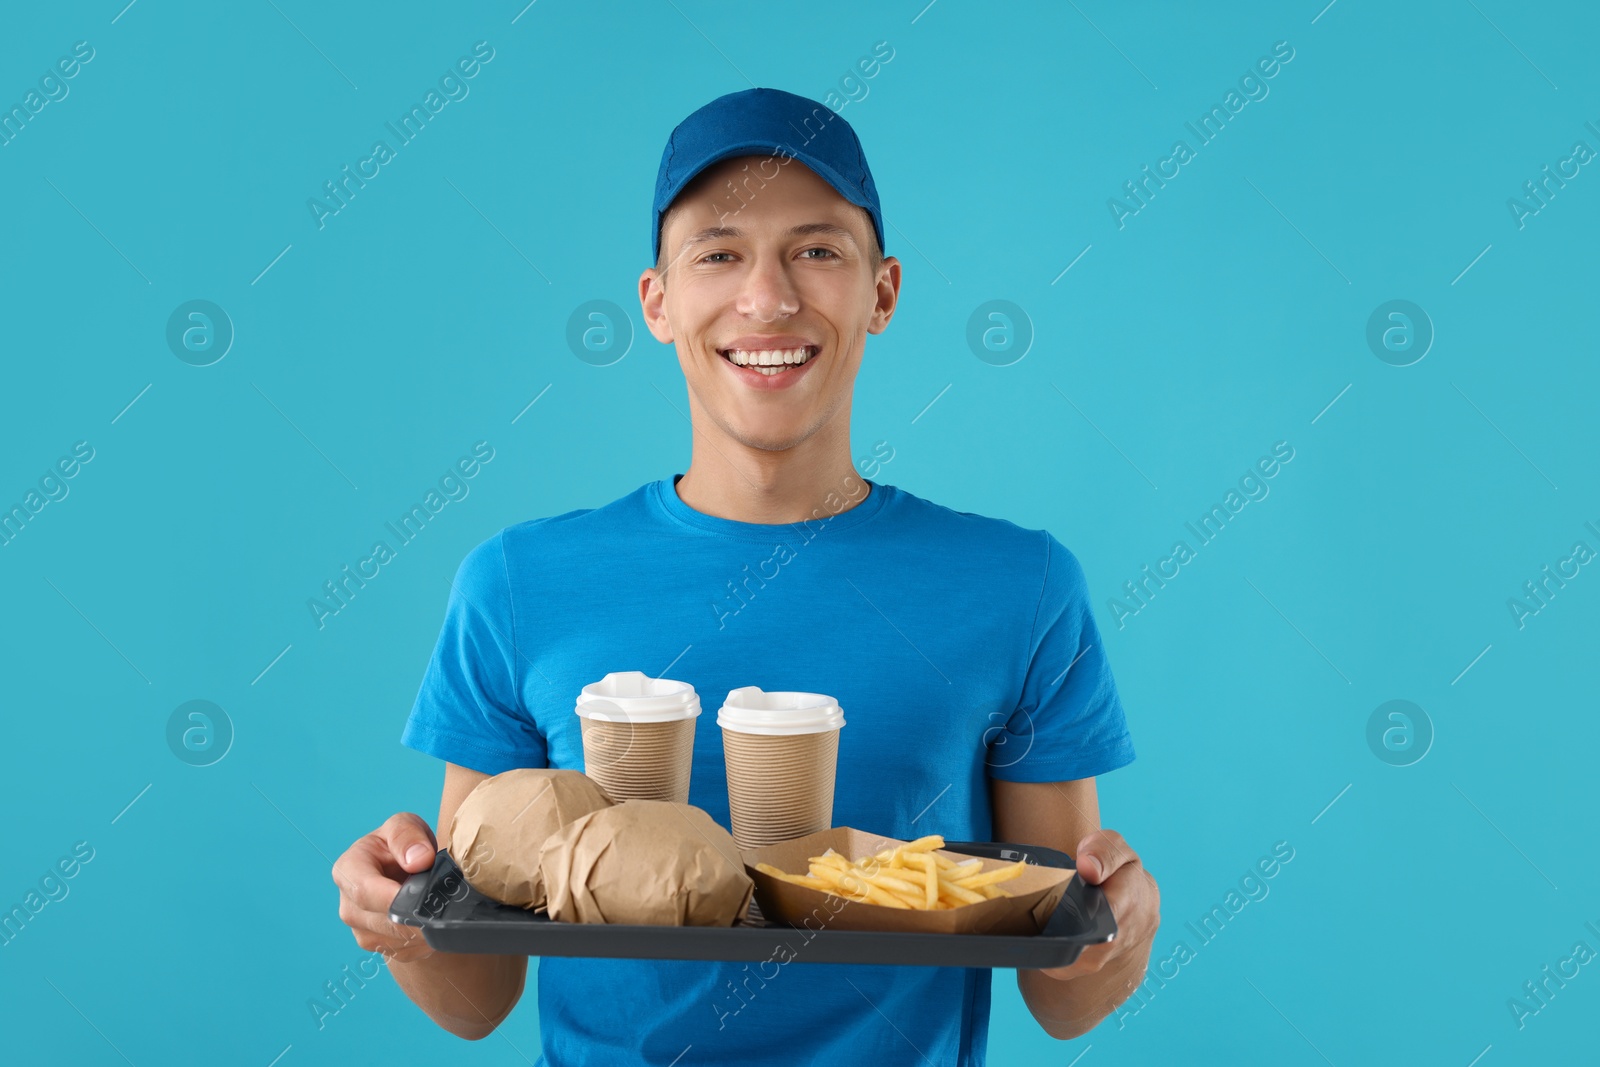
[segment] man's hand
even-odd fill
[[[1070,967],[1017,971],[1018,985],[1028,1009],[1049,1035],[1066,1041],[1088,1032],[1131,995],[1145,973],[1159,919],[1159,890],[1119,833],[1101,829],[1094,778],[1056,782],[1028,783],[991,779],[997,839],[1046,846],[1075,854],[1079,877],[1103,890],[1119,926],[1115,941],[1086,947]]]
[[[349,926],[362,950],[381,951],[387,961],[409,963],[435,955],[417,929],[394,923],[388,917],[388,909],[406,876],[432,867],[437,849],[433,832],[420,816],[401,812],[389,818],[381,827],[359,839],[335,862],[331,874],[340,891],[339,918]]]
[[[387,911],[406,876],[428,869],[435,859],[439,843],[426,822],[418,814],[402,813],[390,817],[380,828],[356,841],[333,866],[333,877],[340,890],[340,915],[363,949],[382,952],[397,985],[443,1029],[467,1040],[482,1040],[510,1014],[523,993],[528,963],[526,955],[463,954],[433,951],[417,929],[390,922]],[[488,774],[447,762],[438,823],[447,837],[459,804]]]
[[[1102,887],[1118,926],[1118,933],[1112,941],[1085,947],[1076,961],[1067,967],[1043,969],[1039,972],[1060,980],[1069,980],[1100,972],[1126,953],[1132,951],[1146,954],[1159,924],[1160,893],[1157,884],[1119,833],[1102,829],[1090,833],[1081,840],[1076,853],[1077,873],[1085,882]]]

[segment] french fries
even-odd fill
[[[1018,877],[1026,865],[1021,861],[985,872],[981,858],[960,863],[936,852],[946,844],[941,835],[931,835],[851,861],[830,848],[821,855],[808,858],[808,874],[801,875],[783,871],[767,863],[756,863],[756,870],[783,881],[825,892],[855,902],[908,910],[945,910],[1012,895],[998,884]]]

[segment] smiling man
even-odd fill
[[[385,914],[401,880],[431,864],[460,802],[482,778],[515,767],[584,767],[574,698],[582,686],[614,670],[640,669],[691,682],[708,702],[741,685],[830,693],[849,713],[839,747],[834,823],[888,836],[1019,841],[1075,854],[1081,877],[1104,888],[1121,931],[1059,970],[1017,972],[1022,997],[1045,1031],[1063,1040],[1089,1031],[1142,980],[1160,913],[1157,886],[1120,834],[1100,828],[1095,776],[1128,764],[1135,754],[1077,559],[1049,533],[943,507],[857,472],[850,445],[851,399],[867,336],[884,332],[896,310],[902,267],[885,254],[880,200],[853,129],[820,103],[769,88],[719,97],[676,127],[661,158],[651,224],[656,264],[639,278],[641,309],[652,335],[674,348],[687,384],[693,440],[689,471],[647,484],[610,504],[512,525],[477,546],[460,566],[436,648],[401,740],[446,762],[437,839],[421,816],[399,813],[351,846],[334,867],[342,915],[363,948],[384,951],[398,984],[442,1028],[474,1040],[492,1033],[522,996],[527,957],[437,953]],[[538,963],[538,1006],[544,1065],[984,1064],[991,989],[988,969],[808,964],[779,965],[547,958]],[[690,800],[727,826],[728,800],[720,732],[705,722],[696,734]]]

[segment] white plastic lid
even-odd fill
[[[581,717],[602,721],[646,723],[674,721],[696,717],[701,713],[699,698],[691,683],[653,678],[640,671],[611,672],[599,681],[584,686],[577,700],[576,713]]]
[[[731,690],[718,714],[718,726],[739,732],[769,735],[789,735],[821,732],[841,728],[845,725],[842,710],[834,698],[821,694],[805,692],[765,692],[754,685]]]

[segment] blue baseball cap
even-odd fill
[[[884,250],[884,231],[879,197],[858,137],[848,122],[822,103],[781,90],[758,87],[721,96],[692,113],[673,130],[662,155],[654,193],[652,258],[659,258],[662,216],[686,185],[706,167],[730,157],[760,154],[798,159],[849,201],[870,213],[880,251]]]

